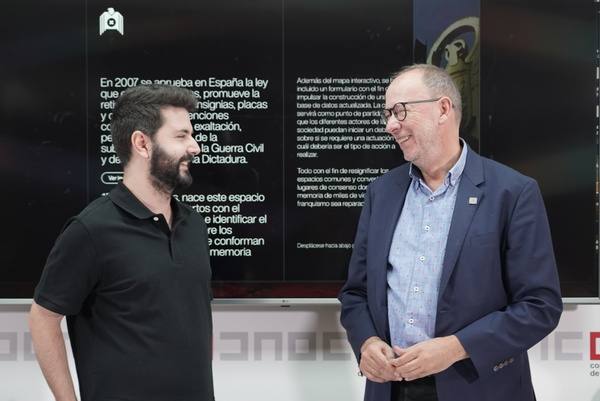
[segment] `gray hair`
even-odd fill
[[[452,78],[446,70],[436,66],[428,64],[412,64],[402,68],[390,77],[390,83],[398,77],[410,71],[417,70],[422,72],[422,80],[424,84],[431,92],[433,96],[447,96],[451,100],[458,117],[459,122],[462,114],[462,102],[460,92]]]

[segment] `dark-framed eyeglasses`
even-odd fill
[[[381,116],[384,124],[387,124],[388,120],[392,115],[400,122],[405,120],[407,116],[407,112],[406,105],[409,104],[426,103],[439,101],[443,96],[431,99],[401,102],[394,104],[391,108],[387,109],[383,108]]]

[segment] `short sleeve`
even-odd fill
[[[62,315],[75,315],[80,311],[84,302],[98,282],[100,274],[97,270],[96,253],[89,231],[76,217],[68,222],[56,241],[48,257],[41,277],[34,294],[35,302],[45,308]]]

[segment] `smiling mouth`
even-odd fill
[[[402,144],[407,141],[410,137],[410,135],[408,135],[406,136],[397,138],[396,141],[399,143],[397,144]]]

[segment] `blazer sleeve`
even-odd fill
[[[562,303],[559,282],[548,221],[542,197],[537,183],[531,179],[526,182],[518,196],[506,230],[506,245],[503,256],[503,273],[508,302],[506,308],[488,314],[458,331],[456,335],[467,352],[480,378],[495,374],[494,366],[506,359],[521,354],[548,335],[557,326],[562,310]]]
[[[347,281],[341,290],[339,297],[341,304],[341,322],[347,332],[348,338],[357,359],[360,360],[360,348],[367,338],[378,335],[372,319],[368,303],[367,277],[368,243],[368,234],[371,217],[372,191],[370,184],[365,194],[364,202],[359,221],[353,249],[349,265]]]

